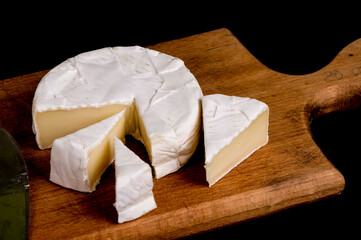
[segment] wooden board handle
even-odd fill
[[[305,106],[304,112],[306,121],[309,126],[314,118],[318,118],[326,114],[338,111],[361,109],[361,83],[355,83],[353,84],[343,84],[335,85],[319,90],[308,102]]]
[[[361,108],[361,82],[359,78],[361,75],[361,60],[360,56],[361,52],[361,39],[358,39],[344,48],[334,59],[332,62],[314,74],[313,75],[317,74],[322,76],[319,80],[324,81],[328,83],[326,87],[318,89],[305,105],[304,112],[305,124],[310,125],[313,120],[329,113],[348,110],[355,110]]]

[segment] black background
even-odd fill
[[[249,51],[268,67],[280,72],[292,74],[304,74],[314,72],[328,64],[344,46],[361,37],[361,17],[358,17],[358,6],[345,3],[341,6],[337,3],[333,5],[320,5],[293,2],[293,4],[280,5],[258,2],[251,4],[234,1],[192,2],[176,1],[159,4],[146,2],[136,2],[131,4],[123,2],[112,2],[90,3],[76,5],[62,1],[37,4],[9,3],[1,7],[0,22],[0,80],[51,68],[68,58],[82,52],[109,46],[150,45],[225,27],[231,31]],[[328,237],[349,234],[354,237],[358,235],[356,223],[360,214],[357,193],[361,182],[357,178],[358,170],[356,164],[361,158],[359,153],[361,129],[361,115],[359,111],[342,113],[335,113],[317,120],[313,127],[314,136],[326,155],[344,175],[346,180],[346,189],[341,195],[290,209],[271,215],[191,237],[196,239],[214,236],[230,238],[238,238],[252,236],[256,237],[260,236],[285,238],[302,237]],[[347,140],[356,135],[357,140]]]

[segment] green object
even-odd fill
[[[29,227],[29,187],[28,176],[25,162],[19,149],[15,141],[4,129],[0,128],[0,240],[11,239],[28,239]]]

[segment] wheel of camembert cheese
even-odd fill
[[[38,86],[34,96],[32,113],[33,121],[33,130],[36,135],[36,140],[40,149],[50,148],[55,140],[81,130],[82,134],[77,134],[78,147],[87,140],[82,141],[81,137],[87,135],[87,127],[100,122],[124,110],[124,124],[116,124],[122,134],[113,132],[116,130],[109,130],[109,137],[99,133],[99,142],[94,141],[94,146],[87,148],[84,158],[99,154],[101,161],[110,149],[101,142],[105,139],[111,139],[108,144],[113,144],[113,136],[128,134],[143,142],[147,150],[156,178],[162,177],[177,170],[186,163],[196,149],[200,135],[201,123],[201,105],[202,91],[195,77],[179,58],[138,46],[133,47],[121,47],[105,48],[80,54],[67,60],[54,68],[43,77]],[[98,175],[88,171],[97,171],[101,174],[104,170],[97,167],[80,166],[87,169],[89,175]],[[109,164],[95,163],[95,165],[104,168]],[[61,155],[65,151],[56,151],[52,153]],[[58,145],[67,144],[66,141],[58,141]],[[110,154],[110,158],[114,158],[114,154]],[[72,164],[70,158],[67,165]],[[76,166],[82,165],[77,162]]]

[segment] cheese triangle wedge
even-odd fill
[[[56,139],[53,144],[50,163],[51,167],[50,176],[50,180],[55,183],[64,187],[83,192],[92,192],[96,190],[96,186],[99,182],[101,176],[109,165],[114,161],[114,136],[124,139],[125,131],[126,133],[125,110],[104,120],[90,126],[77,131],[64,137]]]
[[[247,158],[253,153],[268,142],[269,107],[266,104],[254,99],[223,95],[221,94],[210,95],[204,96],[202,100],[204,136],[205,152],[205,165],[207,182],[211,186],[224,176],[236,166]]]
[[[118,223],[121,223],[135,219],[156,208],[157,206],[155,202],[152,190],[153,188],[153,181],[152,172],[150,166],[142,160],[124,145],[118,138],[114,137],[115,155],[115,159],[116,191],[115,189],[116,200],[114,204],[118,214]]]

